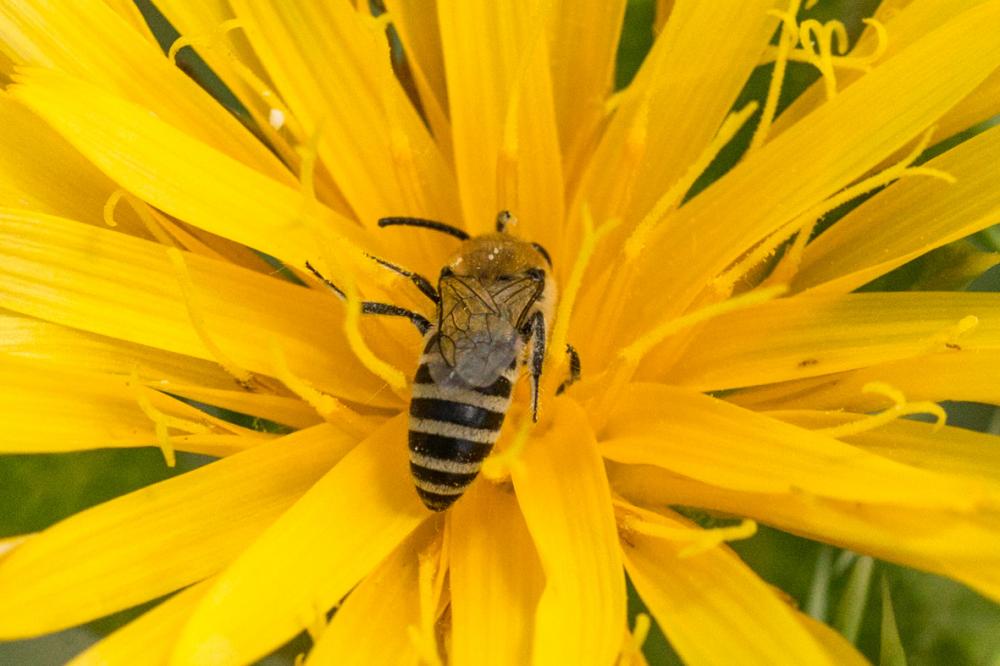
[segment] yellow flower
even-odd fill
[[[851,293],[908,260],[992,224],[1000,212],[1000,128],[989,129],[914,167],[928,141],[949,138],[1000,111],[1000,0],[954,3],[888,0],[849,54],[836,25],[798,20],[799,0],[660,3],[659,36],[632,84],[610,94],[623,0],[477,2],[388,0],[378,19],[346,2],[156,2],[183,36],[166,59],[129,0],[0,4],[0,308],[2,450],[34,452],[151,445],[221,457],[204,467],[89,509],[36,534],[0,543],[0,639],[52,632],[182,590],[87,651],[77,663],[250,663],[307,629],[316,641],[306,663],[631,663],[649,623],[626,627],[625,572],[678,653],[689,663],[848,663],[862,659],[844,639],[789,605],[723,543],[753,534],[754,521],[959,580],[1000,600],[1000,459],[995,436],[898,418],[920,411],[941,417],[940,399],[1000,403],[1000,296],[980,293]],[[573,342],[583,359],[583,380],[556,398],[567,360],[551,352],[544,368],[540,423],[532,426],[522,381],[497,450],[467,494],[445,514],[431,514],[418,501],[406,464],[407,384],[422,347],[409,322],[358,317],[357,295],[431,313],[417,290],[364,253],[434,276],[456,244],[421,230],[376,228],[381,216],[408,215],[441,220],[484,234],[501,208],[517,212],[516,235],[548,247],[562,295],[548,349]],[[236,117],[173,65],[182,46],[194,46],[239,102]],[[685,200],[700,173],[747,123],[756,125],[749,149],[724,177]],[[813,62],[822,79],[775,118],[785,63]],[[776,76],[763,104],[733,108],[752,69],[774,59]],[[681,504],[749,519],[735,526],[703,530],[669,507]],[[214,416],[191,403],[211,405],[291,427],[283,437]],[[813,229],[830,210],[884,186],[818,236]],[[307,260],[346,288],[347,307],[304,270]],[[389,57],[388,25],[406,59]]]

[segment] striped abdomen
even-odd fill
[[[409,441],[411,472],[417,492],[426,506],[435,511],[445,510],[456,501],[477,476],[483,461],[490,452],[499,435],[510,400],[512,385],[518,373],[516,362],[491,385],[474,388],[444,385],[435,382],[426,362],[422,362],[417,371],[412,389],[410,408]]]

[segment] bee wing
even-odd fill
[[[518,332],[497,306],[491,295],[475,280],[456,275],[441,280],[440,286],[441,302],[441,315],[438,334],[438,346],[443,364],[431,364],[430,368],[436,382],[457,383],[475,387],[486,386],[493,383],[515,360],[522,344]]]

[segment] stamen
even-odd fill
[[[503,134],[497,157],[496,178],[496,209],[519,209],[518,168],[519,139],[520,87],[515,84],[510,96],[504,121]]]
[[[592,412],[595,430],[600,431],[620,397],[621,393],[636,371],[642,358],[657,345],[669,337],[683,330],[726,313],[750,307],[777,298],[788,291],[787,285],[776,285],[748,292],[668,320],[655,327],[620,351],[608,377],[602,379],[602,391],[597,403]]]
[[[530,419],[525,418],[520,423],[514,437],[509,445],[501,451],[495,452],[485,460],[481,469],[481,474],[486,478],[495,483],[502,483],[507,481],[513,473],[521,473],[524,469],[521,455],[527,443],[533,424]]]
[[[621,176],[615,180],[615,184],[613,190],[609,196],[607,210],[611,215],[623,215],[630,204],[639,165],[645,153],[648,141],[648,130],[650,107],[648,96],[640,105],[626,132],[622,162],[618,170]]]
[[[161,225],[154,219],[146,202],[135,197],[120,187],[113,192],[103,206],[103,218],[106,225],[113,228],[119,226],[114,216],[118,203],[124,199],[136,213],[142,223],[155,239],[161,244],[169,247],[175,245],[174,240],[166,233]]]
[[[980,322],[979,318],[973,315],[968,315],[960,320],[954,325],[947,328],[940,333],[932,337],[928,345],[932,351],[936,350],[943,346],[947,349],[954,350],[961,350],[961,346],[959,342],[960,337],[978,327]]]
[[[307,144],[299,149],[300,159],[299,177],[300,187],[308,205],[316,204],[315,169],[318,157],[318,146],[321,130],[318,128],[311,136]]]
[[[181,252],[175,248],[169,247],[166,251],[175,271],[190,321],[199,338],[219,365],[229,374],[245,389],[250,390],[253,374],[235,363],[217,346],[208,334],[207,328],[200,309],[196,307],[194,296],[195,290],[187,265]]]
[[[321,608],[313,604],[310,612],[305,613],[306,617],[303,624],[314,645],[318,642],[320,638],[325,632],[328,625],[326,615]]]
[[[238,29],[244,29],[244,25],[240,19],[234,18],[220,23],[216,30],[208,34],[200,34],[187,36],[183,35],[179,36],[170,46],[167,53],[167,58],[176,63],[177,53],[186,46],[197,47],[203,47],[207,49],[215,49],[228,32]]]
[[[869,382],[862,387],[862,393],[881,395],[886,397],[896,404],[882,412],[851,422],[828,428],[818,429],[814,431],[829,437],[841,438],[862,433],[882,426],[904,416],[919,414],[928,414],[936,417],[935,432],[945,425],[947,418],[947,414],[939,404],[928,401],[923,401],[908,403],[902,392],[883,382]]]
[[[626,628],[626,638],[622,646],[618,661],[618,666],[627,666],[637,663],[641,664],[646,662],[642,659],[642,649],[651,627],[651,620],[648,614],[644,613],[637,613],[634,626],[630,633]]]
[[[420,627],[411,625],[407,629],[409,639],[417,651],[421,663],[427,666],[443,666],[438,650],[435,628],[437,611],[437,597],[435,593],[436,583],[442,578],[441,553],[440,542],[435,540],[430,546],[418,555],[418,577],[420,616]]]
[[[801,0],[789,0],[788,10],[784,12],[771,11],[770,14],[778,17],[782,25],[774,68],[760,122],[757,127],[752,138],[748,152],[753,152],[764,144],[774,119],[783,84],[789,53],[798,41],[798,28],[796,20]]]
[[[836,39],[836,49],[841,56],[848,50],[848,39],[846,29],[842,22],[834,20],[823,24],[813,18],[802,22],[800,26],[800,40],[807,58],[820,72],[824,80],[826,96],[829,101],[837,94],[836,75],[833,63],[834,39]]]
[[[335,397],[322,392],[315,388],[308,382],[294,374],[289,367],[285,356],[276,340],[272,339],[269,342],[274,376],[280,380],[288,389],[311,407],[327,422],[337,426],[353,437],[360,439],[366,435],[369,429],[361,417]]]
[[[158,446],[161,451],[167,466],[173,468],[176,464],[176,454],[167,428],[174,428],[188,433],[201,434],[211,433],[211,429],[201,424],[185,419],[169,415],[154,407],[139,379],[137,368],[134,367],[127,385],[132,391],[135,399],[141,411],[153,422]]]
[[[707,528],[670,525],[659,521],[657,514],[634,507],[622,501],[615,501],[620,528],[630,532],[670,541],[691,542],[678,551],[678,557],[683,559],[703,553],[723,543],[750,538],[757,533],[757,523],[750,519],[744,519],[737,525]]]
[[[775,285],[745,293],[669,320],[655,327],[639,338],[620,352],[621,359],[628,364],[636,364],[654,347],[668,337],[684,329],[726,313],[754,306],[777,298],[789,291],[787,285]]]
[[[776,251],[787,238],[797,233],[795,241],[782,258],[781,263],[772,272],[767,282],[789,282],[798,269],[806,246],[818,221],[829,212],[854,199],[900,178],[917,175],[934,177],[954,184],[955,178],[946,172],[929,167],[910,166],[926,148],[935,129],[931,127],[925,132],[912,151],[896,164],[841,191],[806,211],[770,235],[742,259],[724,272],[713,281],[713,286],[719,293],[729,293],[739,279],[754,267]]]
[[[402,393],[406,387],[405,375],[397,368],[377,356],[367,345],[360,330],[361,300],[353,280],[344,281],[347,305],[344,328],[348,343],[353,352],[367,369],[387,383],[394,390],[398,393]]]
[[[573,308],[583,282],[588,264],[593,256],[600,241],[607,236],[620,224],[620,220],[611,220],[603,224],[596,230],[589,205],[585,201],[582,206],[582,236],[569,277],[559,301],[555,319],[555,324],[551,337],[550,349],[563,350],[566,346]],[[558,355],[548,373],[545,374],[547,385],[552,384],[562,376],[566,361],[565,356]]]
[[[728,115],[713,140],[675,183],[656,203],[634,230],[626,242],[624,248],[627,265],[634,261],[645,247],[650,233],[656,224],[669,212],[675,208],[697,179],[758,109],[758,103],[753,101],[739,110]]]
[[[862,21],[874,29],[876,34],[876,44],[871,54],[865,55],[829,55],[829,63],[835,68],[867,72],[872,69],[872,65],[884,55],[888,47],[888,33],[884,25],[876,19],[867,18]],[[813,64],[813,55],[804,48],[797,48],[790,51],[787,56],[789,61],[808,63]],[[765,64],[776,59],[778,51],[777,47],[769,47],[764,54],[760,64]]]
[[[118,188],[108,198],[103,207],[103,218],[106,225],[113,228],[118,226],[117,222],[114,218],[114,212],[118,203],[126,193],[125,189]]]

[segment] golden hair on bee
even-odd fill
[[[382,218],[378,226],[412,226],[435,230],[459,238],[462,244],[440,272],[436,289],[428,279],[376,257],[375,261],[409,279],[436,305],[433,320],[395,305],[364,301],[363,313],[408,317],[424,337],[423,353],[415,373],[410,404],[409,443],[411,471],[417,493],[428,508],[438,512],[452,505],[475,479],[483,462],[498,438],[523,364],[528,367],[531,382],[532,418],[537,421],[539,384],[556,297],[556,287],[551,275],[551,258],[542,246],[513,237],[505,231],[515,218],[505,210],[496,217],[497,232],[471,237],[462,230],[440,222],[415,218]],[[570,376],[558,389],[559,393],[577,379],[581,370],[578,354],[568,346]],[[344,292],[307,263],[306,267],[342,297]]]

